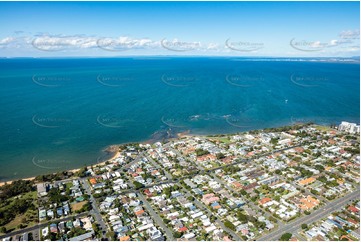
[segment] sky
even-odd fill
[[[101,57],[147,55],[251,56],[286,57],[344,57],[359,56],[360,19],[359,2],[0,2],[0,57],[55,57],[78,56]]]

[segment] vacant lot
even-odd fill
[[[81,201],[83,202],[79,202],[77,203],[71,204],[71,208],[73,212],[77,211],[81,209],[82,209],[82,207],[88,202],[86,201]]]

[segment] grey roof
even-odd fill
[[[72,238],[69,238],[69,241],[82,241],[87,239],[92,238],[92,236],[94,232],[92,231]]]

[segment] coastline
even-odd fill
[[[129,144],[129,141],[128,143],[112,144],[108,146],[104,149],[102,151],[108,154],[114,153],[110,157],[94,164],[88,165],[94,167],[101,166],[105,165],[107,162],[112,160],[118,157],[120,153],[119,151],[119,147],[120,145]],[[5,181],[1,181],[0,183],[0,187],[5,185],[6,184],[10,184],[15,181],[20,180],[29,180],[27,181],[35,180],[36,176],[31,176],[33,177],[29,177],[16,179]],[[187,130],[187,131],[176,133],[176,137],[167,139],[168,140],[172,140],[188,136],[191,136],[190,131],[191,130]],[[151,143],[151,144],[157,142],[156,140],[149,139],[141,141],[136,143],[148,144]],[[84,167],[84,166],[81,167],[68,170],[63,170],[63,172],[70,172],[74,173],[79,171],[80,169]]]
[[[109,153],[113,153],[113,155],[109,158],[105,159],[104,161],[98,162],[95,164],[91,166],[95,167],[105,165],[106,163],[107,162],[112,160],[119,156],[120,153],[118,148],[120,144],[118,145],[109,145],[104,151]],[[27,181],[35,180],[36,176],[31,176],[33,177],[22,178],[6,181],[0,182],[0,187],[5,185],[6,184],[10,184],[15,181],[20,180],[29,180]],[[74,173],[79,171],[80,169],[84,167],[84,166],[81,167],[68,170],[62,170],[65,172],[70,172]],[[113,149],[118,149],[115,151],[110,151]],[[56,173],[55,171],[54,173]]]
[[[110,154],[113,153],[112,156],[104,160],[91,165],[86,165],[88,166],[92,166],[94,167],[101,166],[105,165],[108,161],[112,161],[114,159],[119,156],[120,152],[119,151],[119,146],[122,145],[131,143],[133,142],[129,142],[127,143],[113,144],[106,147],[106,148],[102,151]],[[190,130],[186,130],[186,131],[176,133],[174,137],[168,138],[165,140],[169,141],[187,137],[200,136],[204,136],[215,135],[217,134],[193,134]],[[32,177],[22,178],[6,181],[4,181],[0,182],[0,187],[6,184],[10,184],[14,181],[19,180],[33,180],[37,177],[35,176]],[[140,141],[135,143],[148,144],[152,144],[159,141],[160,140],[149,139],[148,140]],[[81,166],[81,167],[68,170],[64,170],[62,171],[72,172],[74,173],[78,171],[85,166]],[[283,125],[275,127],[271,127],[271,128],[275,128],[303,124],[303,125],[307,123],[303,123],[299,122],[300,123],[293,124]],[[320,124],[314,123],[314,125],[323,126],[327,126],[324,124]],[[241,133],[244,132],[249,132],[247,131],[240,131]],[[256,129],[259,130],[263,130],[264,128],[260,129]]]

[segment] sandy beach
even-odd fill
[[[93,167],[102,166],[106,164],[106,162],[111,161],[117,157],[118,157],[120,153],[118,147],[120,146],[118,145],[111,145],[104,150],[105,151],[110,153],[114,153],[115,154],[111,157],[101,162],[92,165]],[[31,177],[18,179],[8,181],[0,182],[0,187],[6,184],[11,184],[13,181],[18,180],[28,180],[30,181],[35,179],[37,177],[35,176]],[[74,173],[78,172],[81,168],[73,168],[75,169],[65,170],[65,171]]]

